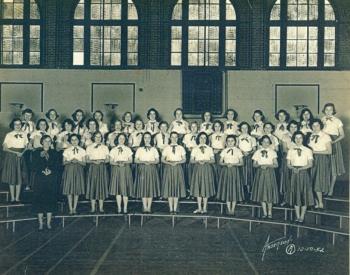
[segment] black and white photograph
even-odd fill
[[[350,0],[0,0],[0,275],[89,274],[151,274],[235,274],[239,275],[322,274],[349,275],[349,256],[350,42]]]

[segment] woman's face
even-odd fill
[[[295,124],[290,124],[290,128],[289,126],[290,130],[289,130],[291,134],[295,133],[298,129],[298,126]]]
[[[147,134],[145,135],[144,136],[144,142],[146,146],[150,146],[151,140],[151,135]]]
[[[76,115],[76,119],[79,123],[83,118],[83,113],[81,112],[77,112]]]
[[[235,143],[235,139],[231,137],[229,138],[227,138],[226,142],[228,147],[234,147],[236,142]]]
[[[52,109],[49,113],[49,119],[53,121],[54,120],[56,120],[57,116],[55,111],[53,110]]]
[[[94,115],[94,118],[98,121],[102,121],[102,117],[103,117],[101,113],[100,112],[96,112]]]
[[[114,124],[115,131],[121,131],[122,127],[122,123],[120,121],[116,121]]]
[[[214,131],[216,132],[220,132],[221,130],[221,125],[219,123],[215,123],[214,126]]]
[[[22,125],[21,121],[17,120],[15,122],[14,120],[13,126],[15,131],[20,131],[22,126]]]
[[[177,120],[181,120],[183,116],[183,114],[181,110],[177,110],[175,113],[175,117]]]
[[[234,112],[232,111],[228,111],[227,114],[227,119],[229,120],[233,120],[234,118]]]
[[[91,132],[95,132],[96,130],[97,125],[96,125],[95,121],[90,121],[88,127]]]
[[[39,129],[42,131],[46,131],[46,122],[45,121],[41,121],[39,124]]]
[[[198,130],[198,125],[196,123],[192,123],[194,124],[191,124],[191,132],[196,133]]]
[[[264,138],[262,142],[262,147],[266,149],[267,148],[271,145],[270,140],[268,138]]]
[[[126,123],[127,122],[131,122],[131,120],[132,118],[130,113],[126,113],[124,117]]]
[[[101,143],[102,141],[102,135],[99,133],[95,135],[95,142],[97,143]]]
[[[334,113],[333,107],[331,106],[327,106],[324,111],[327,116],[332,116]]]
[[[30,113],[25,113],[24,116],[24,120],[29,121],[32,119],[32,114]]]
[[[78,137],[74,136],[71,138],[71,142],[72,146],[78,146],[79,142],[79,141]]]
[[[306,121],[310,120],[311,115],[309,111],[305,111],[303,114],[303,120]]]
[[[43,144],[42,144],[45,149],[46,147],[46,149],[50,147],[51,145],[51,138],[50,137],[46,137],[43,141]]]
[[[207,139],[205,135],[201,134],[203,135],[200,135],[199,140],[200,144],[206,144]]]
[[[247,134],[248,132],[248,126],[245,124],[244,123],[241,127],[241,131],[243,134]]]
[[[204,121],[206,122],[210,122],[211,118],[211,113],[209,112],[205,112],[204,115]]]
[[[178,139],[178,135],[174,133],[172,135],[171,133],[170,139],[172,144],[177,144]]]
[[[319,132],[321,130],[321,126],[319,122],[314,122],[312,125],[312,130],[315,132]]]
[[[273,130],[272,126],[270,124],[266,124],[264,127],[264,132],[268,134],[271,134]]]
[[[166,133],[168,128],[168,126],[164,123],[160,125],[160,128],[161,132]]]
[[[72,130],[72,125],[71,124],[66,122],[64,126],[66,131],[71,132]]]
[[[124,135],[120,135],[118,138],[118,144],[120,145],[124,145],[126,140]]]
[[[278,114],[278,118],[280,122],[285,122],[286,118],[286,116],[284,112],[281,112]]]
[[[155,120],[156,119],[156,115],[155,111],[151,110],[153,111],[150,111],[149,115],[149,119],[151,120]]]
[[[253,118],[254,116],[254,121],[257,122],[261,121],[262,116],[259,114],[261,113],[255,112]]]
[[[141,121],[137,120],[135,123],[135,126],[136,130],[141,131],[143,128],[143,123]]]
[[[299,146],[303,144],[303,136],[301,134],[297,134],[295,137],[295,143]]]

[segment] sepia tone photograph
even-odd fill
[[[350,0],[0,0],[0,274],[38,275],[47,274],[209,274],[265,275],[270,274],[349,274],[350,32]]]

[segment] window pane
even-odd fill
[[[84,19],[84,0],[80,0],[75,10],[74,17],[74,19]],[[79,65],[81,65],[80,63]]]
[[[309,67],[313,67],[317,66],[317,54],[309,54]]]
[[[134,1],[128,0],[128,19],[131,20],[137,20],[138,18],[138,16],[136,8],[133,2]]]
[[[182,18],[182,0],[178,0],[178,1],[173,10],[172,19],[175,20],[181,20]]]
[[[324,66],[328,67],[331,66],[335,66],[335,55],[333,54],[325,54],[324,59]]]
[[[30,3],[30,18],[33,19],[40,19],[40,15],[38,7],[35,1],[36,0],[31,0]]]
[[[236,20],[236,15],[235,10],[230,0],[226,0],[226,20]]]
[[[74,52],[73,55],[73,65],[84,65],[84,53],[82,52]]]
[[[280,20],[280,0],[277,0],[274,5],[271,11],[270,18],[270,20]]]
[[[181,54],[179,53],[172,53],[171,56],[171,65],[176,66],[180,66],[181,64]]]
[[[335,16],[334,11],[328,0],[325,0],[325,7],[324,5],[325,11],[324,10],[325,14],[325,20],[329,21],[333,21],[335,20]]]
[[[297,57],[297,66],[300,67],[306,67],[307,65],[307,54],[298,54]]]
[[[274,54],[270,53],[269,58],[269,66],[279,66],[280,64],[280,54]]]
[[[29,63],[32,65],[39,65],[40,63],[40,53],[38,52],[30,52],[30,58]]]

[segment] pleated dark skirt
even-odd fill
[[[132,169],[131,171],[130,165],[120,166],[113,165],[112,167],[111,165],[111,171],[110,184],[109,193],[112,195],[133,196],[134,187],[133,184]]]
[[[161,193],[163,198],[174,197],[181,198],[186,197],[185,180],[183,171],[181,163],[175,166],[174,166],[164,164],[163,167],[162,188]]]
[[[243,165],[241,169],[242,169],[242,181],[244,186],[248,186],[251,187],[254,179],[252,154],[250,154],[248,155],[243,157],[244,164]]]
[[[36,173],[34,180],[35,183],[33,187],[33,191],[32,208],[35,213],[53,213],[57,211],[57,202],[58,200],[57,187],[58,177],[56,172],[48,176],[45,176],[40,173]]]
[[[275,171],[274,168],[266,168],[268,169],[257,168],[256,171],[254,182],[252,187],[251,200],[257,202],[278,203],[278,189],[275,175]]]
[[[150,198],[159,197],[160,195],[160,181],[158,172],[157,165],[151,164],[153,165],[138,164],[136,177],[134,186],[135,190],[134,193],[136,198]]]
[[[214,196],[215,194],[214,174],[213,172],[212,165],[208,163],[203,164],[199,164],[198,163],[194,164],[191,178],[190,191],[190,195],[194,197],[206,197],[206,198]]]
[[[312,188],[312,184],[310,178],[309,171],[305,170],[302,170],[297,173],[292,172],[291,175],[291,185],[286,197],[287,199],[287,203],[291,206],[310,206],[314,205],[314,198]]]
[[[314,154],[314,164],[312,168],[311,169],[311,178],[313,185],[313,189],[315,192],[319,192],[328,193],[330,188],[331,182],[331,157],[328,155]]]
[[[243,201],[244,199],[244,193],[243,186],[241,178],[240,171],[239,167],[235,166],[231,167],[223,166],[221,169],[220,177],[219,182],[217,194],[217,198],[220,200],[227,202],[236,201]]]
[[[80,164],[76,163],[72,163],[65,165],[62,178],[63,185],[63,189],[62,191],[63,195],[81,195],[85,194],[85,184],[84,169],[85,167]]]
[[[341,145],[341,143],[340,141],[333,144],[332,145],[331,165],[332,168],[331,173],[332,176],[339,176],[345,174],[345,170],[343,156]],[[332,140],[334,140],[338,137],[336,136],[331,136]]]
[[[4,152],[3,166],[2,167],[1,181],[10,185],[20,185],[25,182],[26,182],[27,178],[27,171],[25,162],[23,158],[24,157],[19,157],[14,153],[8,152]]]
[[[108,196],[108,188],[109,178],[106,164],[90,164],[88,169],[87,178],[86,198],[92,200],[103,200],[107,198]]]

